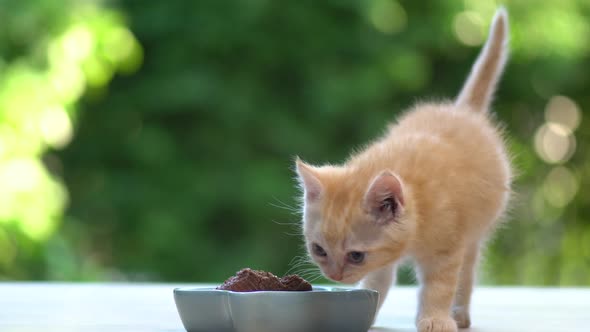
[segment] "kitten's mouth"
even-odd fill
[[[353,284],[357,283],[362,279],[361,277],[353,276],[346,276],[340,281],[338,282],[348,284]]]
[[[346,284],[354,284],[358,282],[363,278],[352,275],[347,275],[343,276],[343,278],[339,280],[335,280],[326,275],[325,276],[325,277],[332,281],[339,283]]]

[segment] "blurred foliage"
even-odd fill
[[[141,61],[141,49],[130,31],[125,27],[121,16],[115,12],[103,9],[97,3],[90,1],[47,0],[43,1],[2,1],[0,7],[0,93],[0,199],[0,276],[21,279],[36,278],[73,277],[61,273],[64,264],[72,264],[55,250],[56,243],[65,241],[59,232],[68,195],[61,176],[61,160],[49,151],[63,148],[71,141],[77,117],[77,105],[87,89],[99,90],[110,80],[115,71],[134,71]]]
[[[418,98],[451,98],[458,91],[487,34],[488,25],[497,5],[494,1],[450,1],[340,0],[276,2],[264,0],[146,2],[137,0],[101,1],[52,0],[0,1],[0,259],[0,279],[219,281],[245,265],[284,274],[294,256],[303,254],[298,230],[292,164],[295,154],[312,163],[337,162],[381,133],[386,124]],[[515,202],[505,225],[491,241],[481,279],[493,284],[590,285],[590,203],[588,197],[588,121],[590,76],[585,68],[590,65],[590,2],[583,1],[507,1],[512,31],[512,57],[498,92],[495,113],[506,126],[519,175],[515,187]],[[411,282],[406,270],[400,281]]]

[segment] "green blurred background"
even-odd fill
[[[299,216],[291,211],[297,197],[292,164],[295,154],[312,163],[343,161],[349,152],[380,134],[387,122],[420,98],[439,99],[456,95],[487,34],[490,21],[498,3],[491,1],[300,0],[296,1],[245,0],[153,1],[131,0],[0,0],[0,280],[40,280],[218,282],[245,266],[285,273],[293,257],[303,254],[297,228]],[[482,282],[493,284],[559,285],[590,285],[590,199],[588,158],[590,99],[590,0],[539,1],[506,1],[511,21],[511,59],[498,92],[494,111],[510,132],[508,140],[519,174],[515,187],[517,194],[507,222],[490,244],[481,275]],[[412,282],[407,269],[401,272],[402,283]]]

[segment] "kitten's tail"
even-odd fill
[[[508,23],[507,12],[502,6],[495,14],[488,39],[485,45],[472,69],[468,78],[456,100],[455,104],[459,106],[466,106],[470,107],[476,111],[485,112],[489,108],[493,94],[506,62],[508,50]]]

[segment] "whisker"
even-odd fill
[[[323,277],[320,275],[317,276],[309,279],[307,279],[309,283],[313,284],[314,283],[315,283]]]
[[[293,257],[289,263],[289,264],[286,265],[292,266],[290,265],[293,264],[302,256],[297,256]]]
[[[305,255],[297,255],[290,261],[289,265],[300,262],[307,262],[308,260],[307,256]]]
[[[308,264],[303,264],[299,266],[297,266],[296,270],[297,270],[299,274],[301,274],[313,272],[318,272],[318,270],[316,267],[307,265]]]
[[[272,203],[274,202],[269,202],[270,205],[274,207],[280,208],[291,212],[291,214],[295,215],[299,215],[301,214],[301,210],[300,208],[291,206],[282,201],[275,197],[272,198],[279,204]]]
[[[281,222],[274,220],[272,220],[272,222],[278,225],[285,226],[293,226],[300,227],[300,222],[296,221],[298,222],[292,221],[294,222]]]
[[[302,224],[301,226],[300,222],[280,222],[273,219],[273,220],[270,221],[280,226],[285,226],[290,228],[298,232],[302,232]]]
[[[294,271],[296,271],[301,268],[305,266],[303,264],[299,264],[297,265],[296,265],[290,268],[285,274],[286,275],[287,275],[293,272]]]
[[[288,264],[289,265],[293,264],[295,262],[301,258],[303,257],[299,255],[298,256],[294,256]]]
[[[311,262],[305,259],[301,259],[294,264],[295,265],[298,267],[303,267],[312,268],[316,266]]]
[[[316,278],[317,276],[321,276],[321,274],[318,270],[314,268],[314,269],[303,271],[302,271],[298,274],[306,279],[311,278]]]
[[[323,276],[320,272],[316,272],[312,274],[308,277],[310,278],[312,282],[318,279],[323,277]]]
[[[285,226],[289,228],[290,229],[282,233],[288,236],[298,236],[296,237],[302,236],[303,232],[302,226],[300,221],[292,221],[282,222],[272,219],[274,220],[271,220],[273,223],[281,226]]]
[[[314,267],[310,266],[307,264],[301,264],[294,267],[295,272],[296,271],[300,274],[306,273],[314,271],[317,271]]]
[[[309,260],[309,257],[305,256],[295,256],[288,264],[290,267],[285,274],[286,275],[292,272],[293,271],[304,271],[307,266],[312,264]]]

